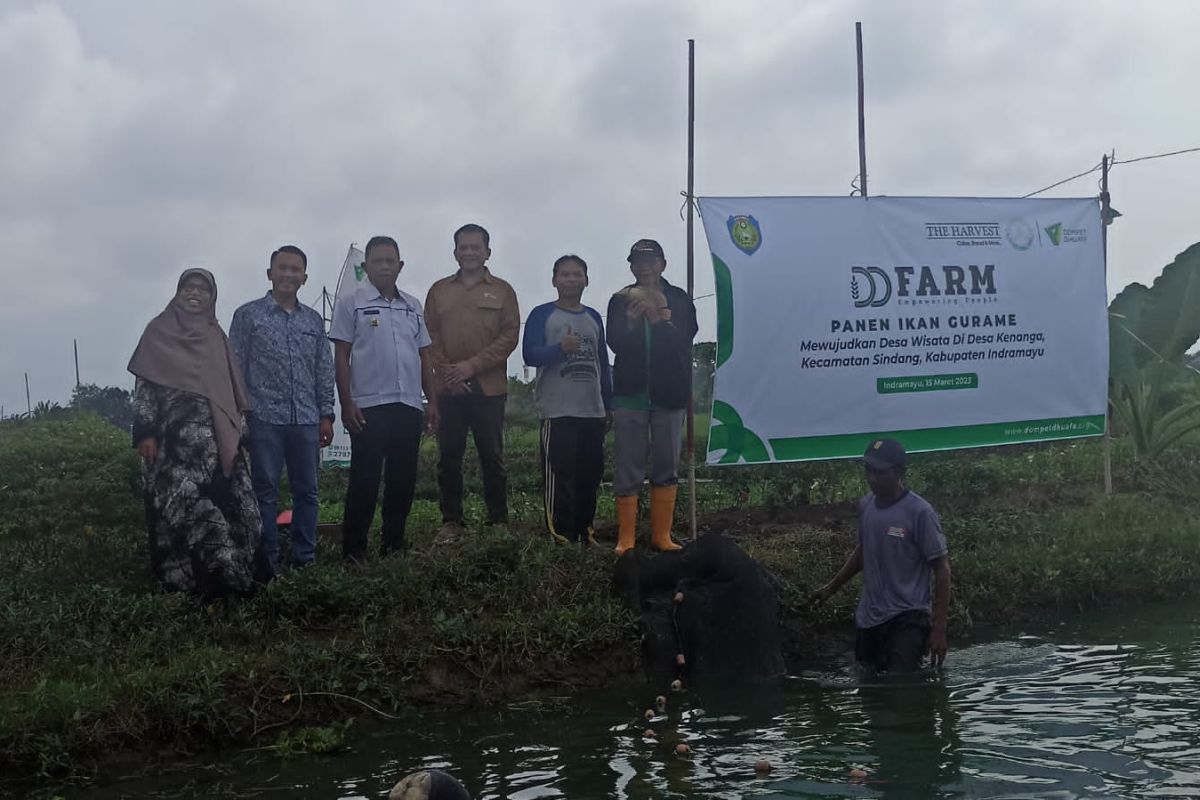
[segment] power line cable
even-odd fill
[[[1135,158],[1118,160],[1114,156],[1110,161],[1110,168],[1120,164],[1128,164],[1192,153],[1200,152],[1200,147],[1194,147],[1179,150],[1149,155]],[[1102,163],[1098,163],[1088,170],[1056,182],[1023,196],[1025,198],[1029,198],[1102,169]]]
[[[1035,191],[1022,196],[1024,198],[1029,198],[1090,174],[1102,168],[1102,164],[1098,162],[1095,166],[1083,172],[1061,180]]]
[[[1114,158],[1112,164],[1126,164],[1155,159],[1196,152],[1200,152],[1200,147],[1194,147],[1185,149],[1135,158],[1129,159],[1118,160]]]

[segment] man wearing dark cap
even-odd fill
[[[695,307],[686,292],[661,278],[667,262],[659,242],[643,238],[633,244],[627,259],[636,282],[614,294],[607,311],[607,341],[615,356],[612,370],[614,423],[614,483],[619,531],[616,552],[619,556],[635,546],[638,500],[649,460],[651,545],[661,551],[680,549],[670,536],[676,498],[682,426],[691,391],[691,344],[697,332]]]
[[[928,653],[934,666],[942,666],[947,650],[946,625],[951,578],[946,542],[937,513],[929,503],[903,485],[907,457],[903,446],[893,439],[876,439],[869,444],[862,459],[870,492],[859,501],[858,545],[836,576],[811,596],[813,602],[825,601],[859,571],[863,572],[863,590],[856,612],[856,658],[860,664],[880,672],[904,672],[919,669],[923,655]]]
[[[440,770],[430,769],[413,773],[400,780],[389,793],[389,800],[471,800],[470,794],[460,782],[452,776]]]

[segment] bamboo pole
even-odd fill
[[[695,107],[695,39],[688,39],[688,115],[686,235],[687,287],[688,295],[694,306],[694,248],[693,239],[694,217],[694,149]],[[694,540],[697,536],[696,474],[694,444],[694,385],[689,393],[686,420],[689,498],[689,537]],[[694,365],[694,345],[693,357],[690,361]]]
[[[1101,195],[1102,225],[1101,229],[1102,251],[1104,270],[1107,286],[1107,228],[1109,224],[1110,202],[1108,187],[1109,157],[1106,153],[1102,158]],[[1113,492],[1112,461],[1111,454],[1111,401],[1106,399],[1106,407],[1104,437],[1104,484],[1106,496],[1111,496]]]
[[[861,22],[856,22],[855,26],[856,34],[856,57],[857,65],[858,125],[859,165],[859,188],[863,199],[868,197],[867,182],[865,126],[865,102],[863,57],[862,26]]]

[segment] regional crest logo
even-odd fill
[[[753,216],[747,215],[738,215],[728,217],[727,225],[733,244],[740,250],[748,255],[752,255],[758,250],[762,243],[762,234],[760,226]]]

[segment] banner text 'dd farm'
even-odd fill
[[[1108,374],[1107,309],[1099,205],[1096,199],[855,198],[774,198],[700,198],[701,215],[715,266],[719,343],[707,463],[757,463],[859,456],[871,438],[893,436],[914,452],[1098,435],[1103,433]]]

